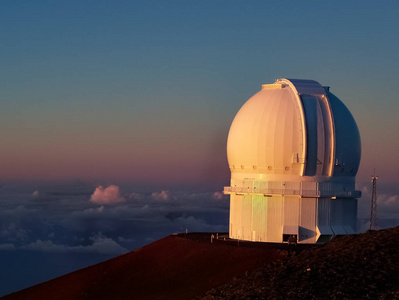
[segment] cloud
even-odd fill
[[[212,198],[217,200],[221,200],[221,199],[225,198],[225,196],[222,192],[216,191],[218,192],[213,193]]]
[[[0,238],[10,240],[8,241],[25,240],[27,237],[27,231],[15,223],[10,223],[2,226],[1,230],[0,231]]]
[[[115,185],[111,185],[105,188],[102,186],[98,186],[95,190],[90,199],[91,202],[101,205],[105,205],[121,203],[127,201],[121,195],[120,196],[119,187]]]
[[[39,239],[27,245],[20,247],[22,249],[27,250],[47,252],[58,253],[87,253],[110,254],[123,254],[129,252],[129,250],[121,246],[116,242],[112,239],[105,236],[101,233],[99,233],[89,238],[92,243],[91,245],[83,246],[82,245],[76,246],[71,246],[60,244],[56,244],[49,240],[44,241]]]
[[[142,194],[134,192],[133,192],[129,194],[128,198],[132,200],[141,200],[145,197]]]
[[[3,250],[13,250],[15,249],[15,245],[11,243],[7,243],[3,244],[0,244],[0,251]]]
[[[381,204],[388,207],[397,206],[399,203],[399,196],[397,195],[387,195],[383,194],[379,196],[381,197],[377,197],[377,200],[378,204]]]
[[[60,245],[54,244],[51,240],[47,240],[43,241],[39,239],[27,245],[21,247],[21,249],[27,250],[31,250],[49,252],[66,252],[66,251],[68,247],[64,245]]]
[[[135,241],[135,239],[131,238],[125,238],[120,236],[116,239],[118,239],[118,242],[123,243],[130,243]]]
[[[205,219],[201,217],[187,216],[183,216],[178,218],[173,222],[178,226],[174,227],[180,229],[177,231],[183,232],[186,228],[191,232],[211,232],[209,231],[226,232],[229,228],[225,225],[212,225],[208,223]]]
[[[32,197],[34,198],[38,198],[40,196],[40,192],[37,190],[36,190],[32,193]]]
[[[89,250],[93,250],[98,253],[105,254],[123,254],[128,252],[130,251],[121,246],[116,242],[112,239],[107,237],[100,233],[90,238],[90,240],[94,243],[90,246],[86,246]]]
[[[157,201],[161,200],[166,201],[170,199],[170,192],[168,191],[163,190],[160,192],[153,192],[151,195],[151,197],[155,200],[159,200]]]

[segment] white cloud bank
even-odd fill
[[[120,194],[119,189],[119,187],[115,185],[111,185],[105,188],[102,186],[98,186],[95,190],[90,199],[91,202],[101,205],[106,205],[113,204],[122,203],[126,201]]]

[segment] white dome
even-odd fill
[[[261,174],[261,179],[280,180],[282,176],[289,179],[300,176],[302,181],[311,180],[316,177],[320,180],[337,176],[355,176],[359,167],[361,149],[359,132],[355,121],[346,106],[335,96],[317,82],[310,80],[280,79],[273,84],[262,86],[262,90],[249,99],[238,112],[232,123],[228,137],[227,148],[228,161],[231,172],[241,177],[245,174]]]

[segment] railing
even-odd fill
[[[243,187],[233,187],[224,187],[224,193],[227,194],[235,193],[238,194],[247,194],[270,195],[275,195],[296,196],[294,195],[305,197],[342,197],[357,198],[361,197],[361,191],[331,191],[309,190],[305,190],[283,189],[270,189]]]

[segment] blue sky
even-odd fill
[[[326,86],[346,104],[356,119],[362,139],[362,159],[357,179],[363,197],[359,201],[359,229],[365,229],[370,197],[370,178],[375,167],[380,177],[379,186],[380,227],[396,226],[399,212],[399,158],[399,103],[397,96],[399,57],[399,3],[395,1],[274,2],[256,1],[6,1],[0,3],[0,134],[2,141],[0,148],[0,259],[8,264],[0,278],[8,278],[11,271],[15,274],[0,290],[3,294],[122,253],[178,230],[186,225],[196,230],[227,230],[228,200],[217,193],[230,182],[226,154],[226,143],[229,127],[239,108],[266,83],[273,83],[276,78],[313,79]],[[50,260],[40,279],[27,272],[17,280],[22,257]],[[111,185],[118,187],[117,201],[109,205],[91,201],[93,193],[101,186],[105,189]],[[66,254],[73,263],[66,265],[61,254]],[[152,218],[158,222],[148,224],[145,218]]]
[[[340,97],[353,113],[361,131],[363,146],[363,159],[359,176],[366,179],[374,166],[396,182],[398,163],[386,159],[398,150],[398,121],[395,114],[399,107],[394,89],[397,79],[399,45],[397,20],[398,4],[392,0],[377,4],[371,1],[322,3],[316,2],[299,3],[288,1],[272,5],[263,1],[242,2],[238,1],[53,1],[4,1],[0,8],[0,58],[2,69],[0,73],[1,133],[6,145],[0,149],[0,179],[117,179],[130,181],[165,182],[165,174],[159,175],[156,166],[174,170],[167,175],[170,180],[207,181],[203,173],[195,175],[189,170],[201,168],[211,159],[221,177],[226,165],[224,147],[229,126],[235,114],[243,103],[260,89],[261,84],[273,82],[277,78],[309,78],[330,86],[333,93]],[[133,166],[140,171],[132,172]]]

